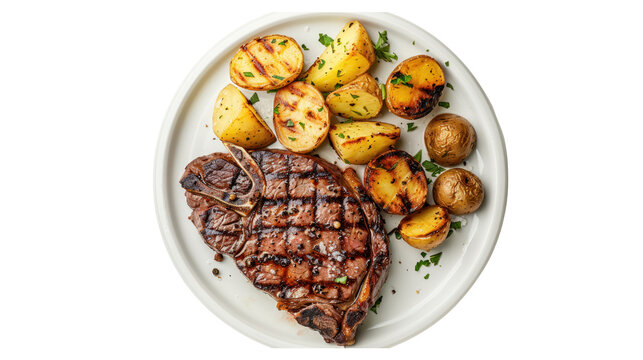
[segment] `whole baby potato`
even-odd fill
[[[466,170],[457,168],[445,171],[435,181],[433,188],[433,195],[435,203],[448,209],[449,213],[457,215],[462,215],[471,213],[477,210],[482,204],[484,197],[484,188],[480,179],[474,174]]]
[[[436,116],[430,121],[425,130],[424,138],[429,157],[436,163],[443,166],[453,166],[459,164],[471,153],[475,146],[477,138],[476,131],[468,120],[458,115],[446,113]]]

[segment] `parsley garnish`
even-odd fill
[[[398,163],[396,161],[396,163],[392,165],[392,167],[388,169],[381,165],[378,167],[387,171],[391,171],[395,169],[397,167]]]
[[[277,44],[280,45],[285,46],[285,45],[288,40],[287,39],[285,40],[284,40],[281,42]]]
[[[413,122],[407,124],[407,131],[409,132],[414,130],[418,128],[419,127],[415,126]]]
[[[380,305],[382,300],[382,296],[381,296],[375,301],[374,305],[369,309],[372,311],[377,314],[377,310]]]
[[[431,161],[425,160],[426,161],[422,162],[422,166],[426,169],[427,172],[430,172],[433,177],[434,177],[446,170],[446,169],[436,164]]]
[[[454,88],[451,83],[447,82],[446,87],[451,88],[449,89],[454,90]]]
[[[299,122],[299,125],[303,128],[301,129],[305,130],[305,123],[301,122]]]
[[[390,45],[388,42],[387,31],[382,31],[384,32],[379,32],[379,37],[377,43],[373,44],[376,56],[381,59],[387,62],[391,62],[393,60],[397,60],[398,58],[396,54],[390,52]]]
[[[346,274],[345,276],[336,278],[334,280],[335,283],[346,284],[347,278]]]
[[[323,107],[319,107],[321,108],[318,108],[318,112],[322,112],[324,108]]]
[[[246,77],[254,77],[254,74],[251,72],[243,72],[243,75]]]
[[[356,99],[360,97],[358,95],[350,94],[350,96],[354,99]]]
[[[304,44],[302,44],[302,49],[305,50],[311,50]]]
[[[319,33],[319,37],[318,41],[323,45],[327,47],[328,46],[333,43],[333,38],[330,37],[326,34]]]
[[[277,89],[270,89],[272,90],[267,90],[267,93],[275,93],[279,90]]]
[[[286,124],[287,127],[293,127],[294,125],[294,123],[289,119]]]
[[[427,254],[427,253],[423,251],[419,254],[424,258]]]
[[[344,75],[341,75],[341,70],[337,70],[337,75],[335,76],[340,77]]]
[[[351,117],[347,119],[342,121],[342,120],[339,121],[342,123],[352,123],[353,121],[352,117]]]
[[[450,227],[452,229],[461,229],[461,221],[456,221],[458,222],[451,222]]]
[[[449,61],[446,61],[445,64],[448,68],[449,66]]]
[[[429,267],[431,263],[430,260],[426,259],[427,260],[420,260],[416,263],[415,267],[415,271],[419,271],[422,266],[424,266]]]
[[[279,76],[277,75],[273,75],[272,77],[279,80],[284,80],[284,77]]]
[[[325,65],[325,61],[324,59],[320,59],[320,62],[318,66],[318,69],[320,69]]]
[[[344,161],[346,164],[350,164],[350,161],[346,159],[344,159]]]
[[[249,100],[250,104],[252,105],[256,103],[257,102],[259,102],[259,98],[256,92],[251,96],[251,98]]]
[[[452,235],[453,231],[454,230],[450,229],[447,235],[447,238]]]
[[[424,279],[428,279],[430,276],[430,275],[428,272],[424,277]]]
[[[413,40],[412,45],[415,45],[415,41],[414,42]]]
[[[342,133],[340,133],[339,132],[338,137],[344,139],[345,137],[346,136]]]
[[[354,110],[351,110],[351,111],[360,116],[361,116],[363,115],[359,112]]]
[[[386,98],[386,89],[385,84],[380,84],[380,87],[382,95],[382,100],[385,100]]]
[[[342,86],[342,84],[338,83],[335,84],[335,89],[341,88]]]
[[[434,264],[434,266],[437,266],[440,260],[442,253],[442,252],[435,254],[430,256],[430,262]]]
[[[279,114],[279,105],[276,105],[274,108],[273,112],[275,113],[273,114]]]
[[[422,150],[420,149],[413,157],[416,161],[421,162],[422,154]]]
[[[271,42],[271,43],[275,43],[276,41],[276,39],[272,39]]]
[[[450,108],[450,103],[448,102],[439,102],[438,105],[447,109]]]
[[[400,84],[410,87],[413,87],[413,85],[408,83],[412,78],[411,75],[402,75],[400,76],[395,78],[391,80],[391,84],[395,85]]]
[[[288,137],[289,140],[294,141],[297,139],[293,137]]]
[[[400,235],[398,228],[397,230],[396,228],[394,233],[397,240],[401,239],[402,238],[401,233]]]

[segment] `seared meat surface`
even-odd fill
[[[319,158],[278,150],[259,150],[248,154],[243,149],[227,144],[231,154],[217,153],[197,158],[187,166],[180,183],[186,190],[186,200],[193,211],[190,217],[208,246],[214,250],[234,258],[238,267],[253,284],[276,299],[278,308],[292,313],[299,323],[319,331],[326,341],[344,345],[353,344],[357,326],[362,322],[377,296],[388,271],[389,259],[388,242],[379,212],[362,187],[353,169],[342,172],[335,166]]]

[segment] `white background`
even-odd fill
[[[212,358],[226,356],[289,356],[467,358],[640,358],[643,333],[643,237],[638,226],[642,215],[641,156],[643,58],[641,10],[617,1],[568,3],[539,1],[530,5],[517,2],[420,2],[400,7],[398,3],[314,2],[287,5],[283,2],[111,2],[26,2],[0,4],[0,210],[0,358]],[[352,351],[335,351],[331,354],[270,350],[228,327],[197,301],[177,274],[163,245],[156,222],[152,190],[152,167],[157,135],[168,104],[185,76],[203,54],[232,30],[269,11],[391,11],[425,28],[452,49],[475,75],[492,102],[505,135],[509,160],[509,199],[503,230],[492,258],[473,288],[449,314],[424,333],[392,349],[359,354]]]

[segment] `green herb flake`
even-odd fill
[[[257,93],[255,92],[251,97],[249,100],[250,104],[252,105],[260,101]]]
[[[450,108],[450,103],[448,102],[439,102],[438,105],[447,109]]]
[[[412,121],[411,123],[407,123],[407,131],[409,132],[414,130],[418,128]]]
[[[440,259],[442,255],[442,252],[435,254],[430,256],[429,261],[435,265],[433,266],[437,266],[439,263]]]
[[[386,89],[385,84],[380,84],[380,87],[382,96],[382,100],[385,100],[386,98]]]
[[[340,77],[344,75],[341,75],[341,70],[337,70],[337,75],[335,76]]]
[[[361,116],[363,115],[359,112],[354,110],[351,110],[352,112],[360,116]]]
[[[452,229],[461,229],[461,221],[457,221],[455,222],[451,222],[450,227]]]
[[[322,67],[324,66],[326,61],[324,59],[320,59],[320,64],[319,62],[318,69],[324,68]]]
[[[327,47],[328,46],[332,44],[334,40],[326,34],[320,33],[319,32],[319,37],[318,41],[323,45]]]
[[[419,254],[424,258],[425,256],[426,258],[427,253],[423,251]]]
[[[279,80],[284,80],[284,77],[279,76],[277,75],[273,75],[272,77]]]
[[[450,229],[447,235],[447,238],[451,236],[454,231],[455,230]]]
[[[302,44],[302,49],[307,51],[310,50],[305,44]]]
[[[301,126],[303,130],[305,130],[305,126],[306,124],[302,122],[299,122],[300,127]]]
[[[360,98],[359,97],[359,95],[350,94],[350,96],[354,99]]]
[[[334,281],[336,283],[342,284],[346,284],[347,278],[346,274],[345,276],[335,278]]]
[[[294,137],[288,137],[288,139],[292,141],[296,141],[296,138]]]
[[[422,154],[422,150],[420,149],[413,157],[416,161],[421,162]]]
[[[406,75],[402,74],[402,75],[391,80],[391,84],[396,85],[400,84],[403,85],[410,87],[413,87],[413,85],[408,83],[412,78],[411,75]]]
[[[272,39],[271,42],[272,43],[274,44],[276,41],[276,39]]]
[[[339,133],[337,136],[342,139],[346,138],[345,137],[345,135],[343,133]]]
[[[391,62],[393,60],[397,60],[398,56],[390,51],[390,44],[388,43],[387,32],[387,31],[379,32],[379,37],[377,43],[373,44],[376,56],[378,58],[387,62]]]
[[[279,105],[276,105],[274,108],[273,112],[275,113],[273,114],[279,114]]]
[[[454,88],[452,84],[448,82],[447,81],[446,87],[451,88],[449,89],[454,90]]]
[[[254,74],[251,72],[243,72],[243,75],[246,77],[254,77]]]
[[[375,301],[374,305],[369,309],[372,311],[376,314],[377,314],[377,310],[379,307],[381,303],[382,299],[383,296],[381,296]]]
[[[279,90],[277,89],[270,89],[272,90],[267,90],[267,93],[275,93]]]
[[[286,124],[287,127],[293,127],[294,125],[294,123],[289,119]]]
[[[288,40],[286,40],[288,39],[284,40],[277,44],[280,45],[285,46]]]
[[[449,66],[449,61],[446,61],[445,64],[448,68]]]
[[[322,112],[324,109],[325,108],[322,107],[318,108],[318,112]]]
[[[414,42],[413,40],[412,45],[415,45],[415,41]]]
[[[353,118],[351,117],[347,119],[342,121],[340,120],[341,123],[351,123],[353,122]]]
[[[430,276],[430,275],[428,272],[424,277],[424,279],[428,279]]]
[[[419,271],[422,266],[424,266],[429,267],[431,263],[430,260],[426,259],[424,260],[420,260],[416,263],[415,268],[416,273],[418,271]]]
[[[342,87],[342,84],[338,83],[336,84],[335,85],[335,89],[338,89]]]
[[[344,162],[347,164],[351,164],[349,160],[345,159],[344,158]]]
[[[426,169],[427,172],[430,172],[433,177],[434,177],[446,170],[446,169],[436,164],[431,161],[426,160],[422,162],[422,166]]]
[[[396,228],[394,234],[396,239],[399,240],[402,238],[400,233],[399,232],[398,228],[397,230]]]

